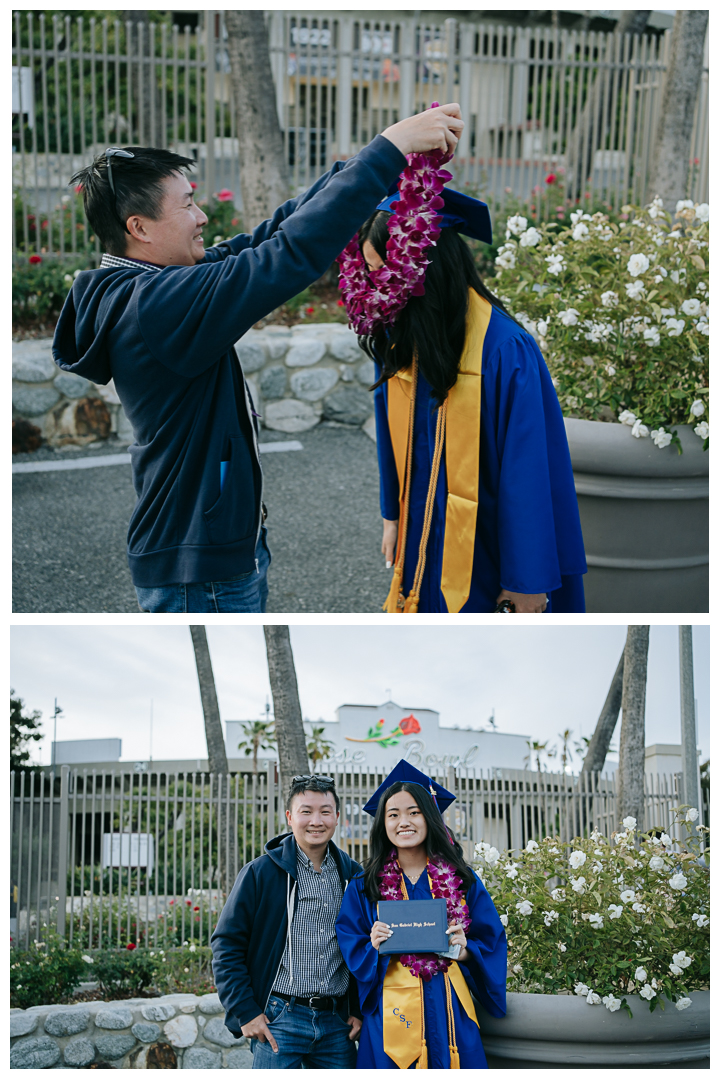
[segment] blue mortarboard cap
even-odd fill
[[[441,214],[440,227],[457,226],[460,232],[474,239],[492,244],[492,228],[488,205],[479,200],[457,191],[444,187],[440,194],[445,204]],[[399,193],[395,189],[375,209],[393,213],[393,204],[399,200]]]
[[[406,761],[401,760],[371,797],[363,808],[364,811],[374,817],[377,811],[381,797],[389,787],[398,782],[409,782],[418,784],[431,794],[434,794],[436,803],[441,814],[455,801],[456,796]]]

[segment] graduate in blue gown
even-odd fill
[[[370,852],[364,875],[349,881],[336,924],[337,940],[348,968],[357,980],[363,1020],[356,1068],[488,1068],[470,993],[494,1016],[504,1016],[507,955],[505,932],[489,895],[473,870],[465,863],[461,846],[456,844],[439,814],[456,797],[403,760],[364,807],[375,816],[370,839]],[[462,875],[462,892],[471,921],[465,932],[454,923],[449,930],[449,942],[462,946],[457,963],[447,962],[454,971],[433,973],[427,982],[416,977],[395,955],[378,953],[378,944],[393,936],[388,924],[377,921],[376,902],[383,897],[379,874],[393,857],[401,870],[407,899],[432,899],[430,867],[444,864]],[[405,987],[389,987],[388,971],[393,961]],[[422,982],[422,1023],[412,1011],[412,1000],[418,1000]],[[420,1045],[419,1027],[423,1029],[424,1046]],[[400,1035],[394,1029],[400,1015]]]
[[[428,498],[440,405],[445,398],[451,403],[458,371],[481,370],[480,422],[464,438],[464,453],[479,456],[479,472],[471,495],[472,523],[448,526],[448,475],[445,449],[441,455],[426,544],[417,610],[423,612],[493,612],[500,600],[509,599],[517,611],[584,612],[583,575],[587,570],[569,452],[561,410],[546,364],[532,336],[516,323],[479,279],[471,253],[458,232],[488,240],[489,220],[484,204],[446,189],[443,227],[425,276],[425,295],[412,296],[389,331],[382,330],[362,342],[376,361],[375,405],[384,553],[389,566],[398,554],[398,518],[402,523],[397,444],[406,431],[392,430],[391,395],[398,372],[408,372],[415,352],[416,366],[410,489],[403,508],[407,523],[402,572],[402,593],[407,598],[414,583]],[[369,269],[382,267],[388,237],[389,197],[359,231],[359,242]],[[462,561],[466,564],[465,585],[460,586],[460,600],[452,606],[452,574],[463,576]],[[465,553],[451,553],[452,529],[464,532]],[[469,342],[481,340],[481,356],[468,355]],[[490,322],[476,332],[485,310]],[[468,510],[468,498],[460,498],[454,504]]]

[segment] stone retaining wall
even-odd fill
[[[10,1019],[11,1050],[9,1067],[18,1069],[55,1068],[83,1068],[93,1063],[106,1062],[117,1068],[217,1068],[252,1069],[252,1055],[246,1038],[235,1039],[224,1025],[224,1010],[217,995],[174,994],[154,999],[135,999],[113,1002],[93,1002],[70,1005],[53,1005],[11,1010]]]
[[[235,345],[264,426],[287,434],[309,430],[322,420],[360,426],[371,418],[372,400],[367,388],[374,382],[374,366],[358,346],[357,338],[348,326],[330,323],[251,330]],[[59,370],[52,360],[51,339],[36,339],[13,343],[13,418],[25,418],[37,427],[51,446],[90,444],[113,433],[122,442],[132,442],[132,432],[112,383],[101,387],[81,377]]]

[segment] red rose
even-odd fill
[[[83,188],[82,184],[77,184],[74,189],[76,193],[80,194],[83,190]]]
[[[192,907],[194,911],[200,911],[199,906]]]
[[[384,719],[380,719],[378,723],[378,726],[380,726],[384,725],[385,721]]]
[[[239,223],[239,218],[234,218],[232,219],[231,220],[231,225],[236,227]]]
[[[413,734],[421,732],[421,726],[412,713],[410,716],[400,721],[399,726],[404,734]]]
[[[554,183],[556,180],[556,175],[551,173],[546,176],[545,182],[549,185]]]
[[[344,307],[344,301],[341,299],[340,298],[337,302],[337,306],[342,307]]]
[[[195,190],[197,189],[197,185],[196,183],[191,181],[190,183],[191,189]]]
[[[234,197],[234,193],[227,189],[222,189],[217,195],[217,199],[220,201],[233,201]]]
[[[307,314],[311,314],[315,311],[314,307],[310,306],[306,308],[306,312]]]
[[[29,257],[29,263],[34,265],[42,262],[42,257],[38,255],[33,255]]]
[[[131,942],[132,943],[128,943],[126,947],[128,951],[132,951],[136,949],[136,945],[135,944]]]

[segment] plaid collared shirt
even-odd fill
[[[328,848],[319,873],[315,871],[312,862],[296,843],[297,861],[297,876],[296,895],[290,937],[286,944],[279,970],[273,987],[274,991],[299,997],[324,996],[340,997],[346,993],[349,985],[349,973],[339,949],[335,932],[335,924],[343,896],[342,884],[337,865]]]
[[[100,267],[103,268],[122,267],[127,266],[133,268],[137,268],[146,269],[159,272],[162,268],[158,266],[137,260],[133,260],[104,253],[101,260]]]

